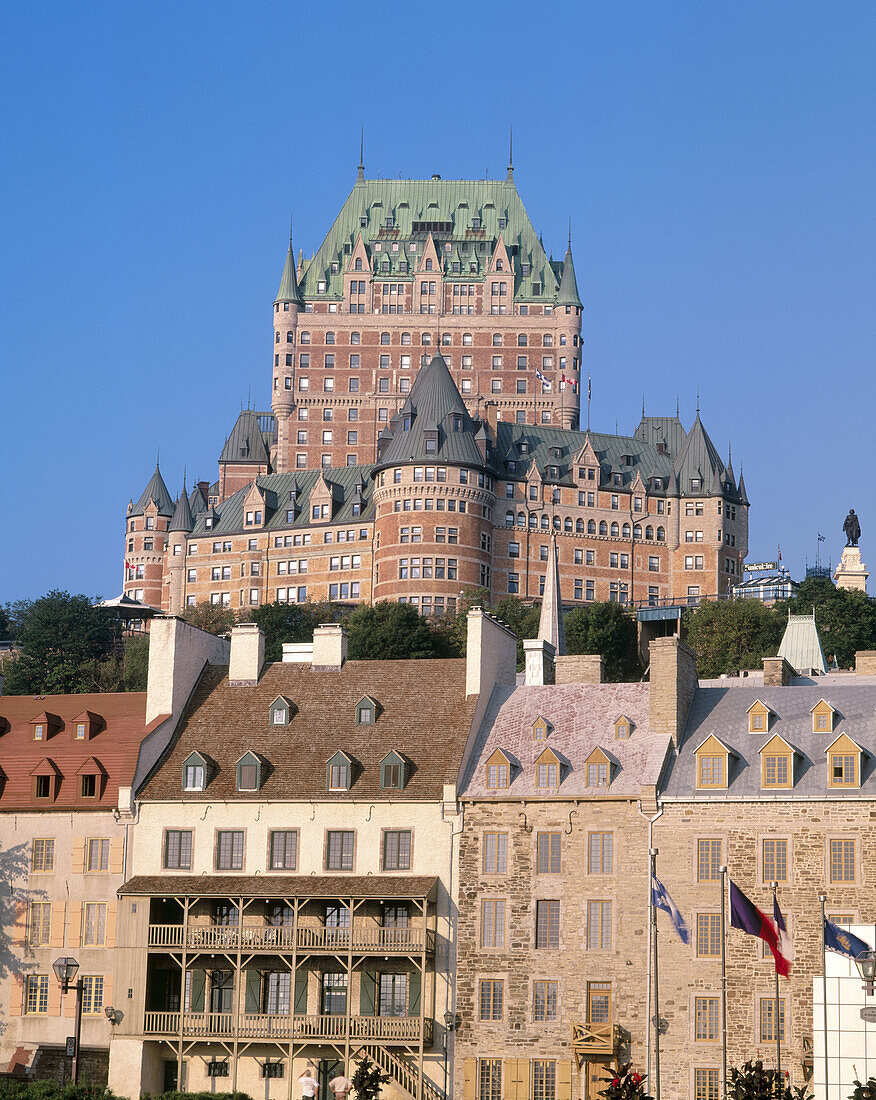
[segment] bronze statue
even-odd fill
[[[860,522],[853,508],[851,509],[843,524],[843,530],[847,537],[847,546],[856,547],[861,533]]]

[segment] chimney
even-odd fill
[[[649,647],[650,663],[649,720],[652,732],[671,734],[675,747],[679,746],[690,707],[697,687],[696,654],[676,637],[652,639]]]
[[[315,628],[313,638],[313,648],[312,667],[340,669],[346,661],[347,653],[348,636],[340,624],[322,624]]]
[[[229,674],[229,683],[238,686],[253,686],[257,684],[265,662],[265,635],[256,623],[246,622],[235,625],[232,631],[231,640]]]
[[[466,695],[489,695],[496,684],[511,685],[516,684],[517,652],[517,636],[497,619],[478,606],[469,611],[467,619],[466,668]]]
[[[855,654],[855,673],[858,675],[876,675],[876,650],[870,650],[868,651],[857,651]]]
[[[530,687],[555,683],[555,647],[549,642],[540,638],[523,640],[523,644],[525,656],[525,684]]]
[[[206,663],[221,665],[227,664],[229,659],[229,644],[227,640],[195,628],[176,616],[155,617],[151,622],[147,684],[147,696],[145,720],[147,727],[160,716],[178,718]]]
[[[564,655],[556,658],[556,684],[599,684],[605,682],[605,660],[603,655]]]
[[[764,686],[771,687],[788,686],[794,674],[794,669],[784,657],[776,656],[774,657],[764,657],[763,662]]]

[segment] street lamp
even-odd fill
[[[876,951],[869,950],[861,953],[855,959],[860,975],[864,982],[864,988],[867,996],[874,995],[874,980],[876,980]]]
[[[81,978],[73,983],[80,965],[74,957],[61,957],[53,963],[53,971],[60,984],[62,993],[67,994],[71,988],[76,990],[76,1006],[74,1048],[72,1067],[72,1080],[74,1085],[78,1084],[82,1006],[83,983]]]

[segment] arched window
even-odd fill
[[[431,334],[427,332],[422,333],[422,342],[421,340],[423,346],[427,346],[431,345]]]
[[[642,528],[640,524],[635,524],[633,528],[633,535],[634,539],[641,540],[642,538]]]
[[[509,510],[506,513],[505,520],[506,526],[513,526],[514,522],[514,515],[513,511]]]
[[[654,535],[654,531],[652,526],[648,525],[645,529],[645,536],[646,540],[653,541]]]
[[[535,513],[530,513],[529,518],[529,528],[536,529],[538,525],[538,521],[537,517]]]
[[[517,513],[517,522],[518,526],[524,527],[526,524],[525,514],[521,511]]]
[[[525,333],[518,334],[517,343],[519,347],[526,347],[528,342],[527,334]]]
[[[431,272],[433,269],[433,262],[431,258],[427,258],[425,264],[425,270]]]
[[[541,518],[541,529],[546,532],[549,528],[549,520],[547,515],[543,514]]]
[[[583,519],[579,518],[576,522],[575,530],[577,534],[583,534],[585,529]]]
[[[463,334],[463,346],[472,346],[473,342],[473,338],[472,333],[468,332]]]
[[[594,520],[590,519],[587,524],[587,535],[596,535],[596,524]]]
[[[573,522],[570,517],[566,517],[564,523],[564,528],[565,532],[571,534],[573,531]]]
[[[622,530],[623,538],[628,540],[631,536],[631,527],[629,523],[624,523]]]
[[[401,344],[404,346],[410,346],[411,342],[411,334],[408,332],[403,332],[401,335]]]
[[[665,540],[665,529],[660,525],[657,529],[657,541],[661,542]]]
[[[363,271],[362,258],[356,258],[354,265],[354,270],[359,271]]]
[[[606,536],[608,533],[608,529],[606,521],[600,521],[599,528],[599,536]]]
[[[499,260],[498,260],[496,265],[496,269],[499,273],[500,272],[504,270],[503,261]]]
[[[611,537],[615,538],[619,537],[619,526],[617,522],[612,522],[610,530]]]
[[[555,515],[553,518],[553,527],[555,531],[560,531],[562,525],[560,517]]]

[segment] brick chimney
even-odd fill
[[[340,669],[347,659],[348,636],[340,624],[322,624],[314,629],[312,667]]]
[[[238,623],[232,629],[229,671],[229,683],[233,685],[252,686],[257,685],[265,660],[265,635],[256,623]]]
[[[649,721],[652,732],[671,734],[675,746],[679,746],[690,707],[697,687],[696,656],[693,651],[676,637],[652,639],[649,647],[650,661]]]
[[[466,676],[466,696],[488,694],[496,684],[512,685],[516,683],[517,642],[516,635],[497,619],[479,607],[470,609],[467,618]]]

